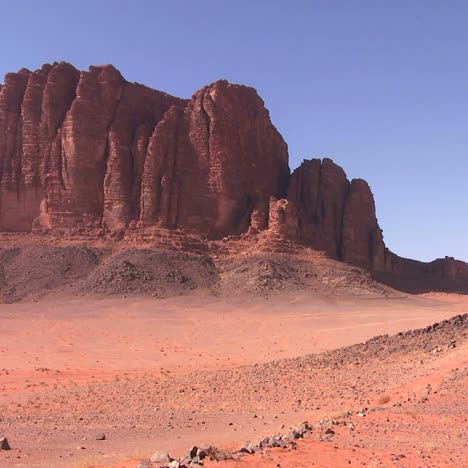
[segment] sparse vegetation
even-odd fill
[[[384,395],[378,398],[378,404],[381,405],[387,404],[391,400],[390,396],[386,395]]]

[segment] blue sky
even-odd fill
[[[299,1],[251,0],[91,1],[69,2],[49,0],[43,2],[31,1],[2,3],[0,37],[0,75],[25,67],[33,70],[46,62],[65,60],[82,69],[92,64],[113,63],[126,78],[187,98],[205,84],[222,78],[256,87],[270,111],[272,119],[289,145],[291,168],[295,167],[305,158],[329,156],[344,168],[349,178],[362,177],[370,183],[376,199],[377,213],[388,247],[398,254],[423,260],[449,255],[468,260],[466,237],[468,226],[467,182],[468,169],[468,2],[464,0],[319,0]]]

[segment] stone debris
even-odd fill
[[[212,446],[192,446],[188,451],[187,455],[178,460],[174,460],[165,452],[156,452],[151,459],[152,462],[159,463],[158,468],[182,468],[188,466],[198,466],[203,465],[205,459],[218,461],[232,459],[241,456],[268,453],[268,449],[275,448],[295,450],[297,445],[296,440],[309,436],[315,428],[309,422],[304,421],[286,435],[282,434],[278,434],[271,436],[262,436],[257,443],[246,442],[240,449],[232,452],[223,452]],[[334,434],[334,430],[328,429],[332,431],[325,434]]]
[[[138,468],[152,468],[154,467],[153,463],[149,460],[143,460],[135,467]]]
[[[222,451],[211,445],[204,445],[202,446],[192,446],[188,451],[186,455],[180,459],[173,459],[167,452],[159,451],[155,452],[150,460],[151,466],[156,466],[159,468],[184,468],[198,466],[203,466],[206,459],[213,461],[221,461],[234,458],[233,453]],[[254,453],[253,451],[247,453]],[[238,451],[239,454],[242,451]]]
[[[151,456],[150,461],[154,463],[158,463],[162,465],[168,464],[173,460],[167,452],[161,451],[157,451]]]
[[[11,448],[9,444],[8,440],[5,436],[4,438],[0,438],[0,450],[4,450],[7,451],[7,450],[11,450]]]

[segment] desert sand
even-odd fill
[[[291,171],[287,146],[255,88],[217,80],[185,100],[125,79],[113,65],[92,66],[84,72],[65,62],[55,62],[33,72],[25,68],[7,75],[0,94],[0,466],[161,468],[153,454],[160,449],[179,459],[196,443],[186,464],[220,462],[220,467],[375,466],[467,466],[467,306],[468,264],[447,255],[426,263],[404,258],[388,249],[377,217],[374,196],[366,180],[349,177],[331,158],[305,160]],[[200,443],[212,447],[199,453]]]
[[[285,431],[306,419],[312,423],[388,399],[386,412],[373,412],[355,422],[357,438],[345,427],[339,426],[331,444],[314,438],[299,443],[295,451],[274,449],[223,463],[227,466],[347,466],[349,461],[374,466],[398,463],[408,466],[462,466],[466,459],[466,381],[467,345],[463,334],[457,337],[457,345],[450,349],[448,336],[441,337],[441,352],[432,353],[418,344],[381,356],[374,354],[360,364],[342,358],[341,352],[359,357],[359,352],[338,350],[380,335],[424,327],[468,310],[467,296],[444,294],[392,297],[331,297],[303,292],[272,299],[253,297],[222,299],[214,297],[190,296],[167,298],[48,299],[0,306],[0,358],[0,436],[7,436],[13,450],[0,452],[0,466],[133,466],[160,449],[180,458],[192,444],[212,444],[224,450],[238,449],[246,441]],[[424,391],[427,385],[445,388],[448,378],[455,389],[440,393],[424,407],[424,418],[419,418],[419,406],[406,396]],[[325,358],[324,365],[300,363],[312,354]],[[427,437],[426,428],[435,425],[440,427],[434,440]],[[397,447],[406,450],[405,458],[395,459]],[[391,406],[397,401],[412,405],[404,408]],[[403,426],[418,424],[406,435]],[[442,408],[452,408],[442,417],[437,413]],[[95,440],[98,433],[107,435],[104,441]],[[425,465],[418,451],[428,455]],[[439,436],[445,438],[443,447],[439,445]]]

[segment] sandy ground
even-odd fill
[[[296,391],[290,391],[291,379],[287,381],[288,390],[284,396],[265,379],[256,398],[245,390],[256,378],[247,379],[237,399],[226,392],[228,387],[235,389],[247,367],[322,352],[365,341],[374,336],[418,328],[468,311],[468,297],[442,294],[396,298],[330,298],[299,293],[287,298],[224,300],[198,297],[126,299],[48,301],[0,306],[0,436],[7,436],[14,450],[0,453],[0,466],[128,466],[120,460],[143,458],[160,448],[180,456],[191,443],[206,442],[229,448],[237,447],[244,440],[308,419],[315,419],[360,403],[360,398],[339,394],[327,396],[326,388],[321,390],[320,404],[298,404]],[[225,466],[316,466],[307,461],[318,449],[324,458],[317,466],[346,466],[349,460],[367,462],[374,456],[372,447],[363,447],[356,456],[351,443],[344,444],[337,459],[334,447],[314,441],[305,441],[295,454],[294,462],[286,460],[287,454],[277,452],[229,463]],[[407,378],[398,377],[392,392],[409,393],[419,378],[438,375],[443,382],[457,366],[466,362],[466,348],[459,347],[436,371],[430,367],[409,372]],[[390,447],[382,446],[373,466],[395,463]],[[322,385],[337,385],[328,369],[322,382],[318,373],[314,391]],[[398,374],[399,362],[391,362],[382,381],[391,377],[391,368]],[[107,441],[95,441],[95,433],[106,432]],[[428,417],[427,425],[437,417],[435,409]],[[300,390],[313,393],[310,382]],[[350,371],[343,379],[355,378]],[[401,415],[396,415],[400,423],[405,424]],[[193,397],[187,394],[193,384]],[[443,462],[450,467],[450,456]],[[375,424],[389,424],[385,419]],[[328,465],[330,459],[336,460],[336,464]],[[304,452],[300,462],[297,454]],[[409,362],[416,366],[413,356]]]
[[[211,370],[269,361],[325,351],[360,342],[379,334],[390,334],[423,326],[468,310],[468,301],[462,296],[439,294],[425,297],[388,298],[378,299],[353,298],[334,300],[318,296],[299,295],[287,299],[281,298],[223,301],[214,298],[186,297],[166,299],[108,299],[89,301],[80,299],[6,305],[0,305],[0,352],[3,371],[0,377],[0,389],[3,395],[13,392],[32,391],[35,386],[47,384],[68,385],[71,378],[74,382],[112,380],[118,377],[165,373],[185,373],[198,370]]]

